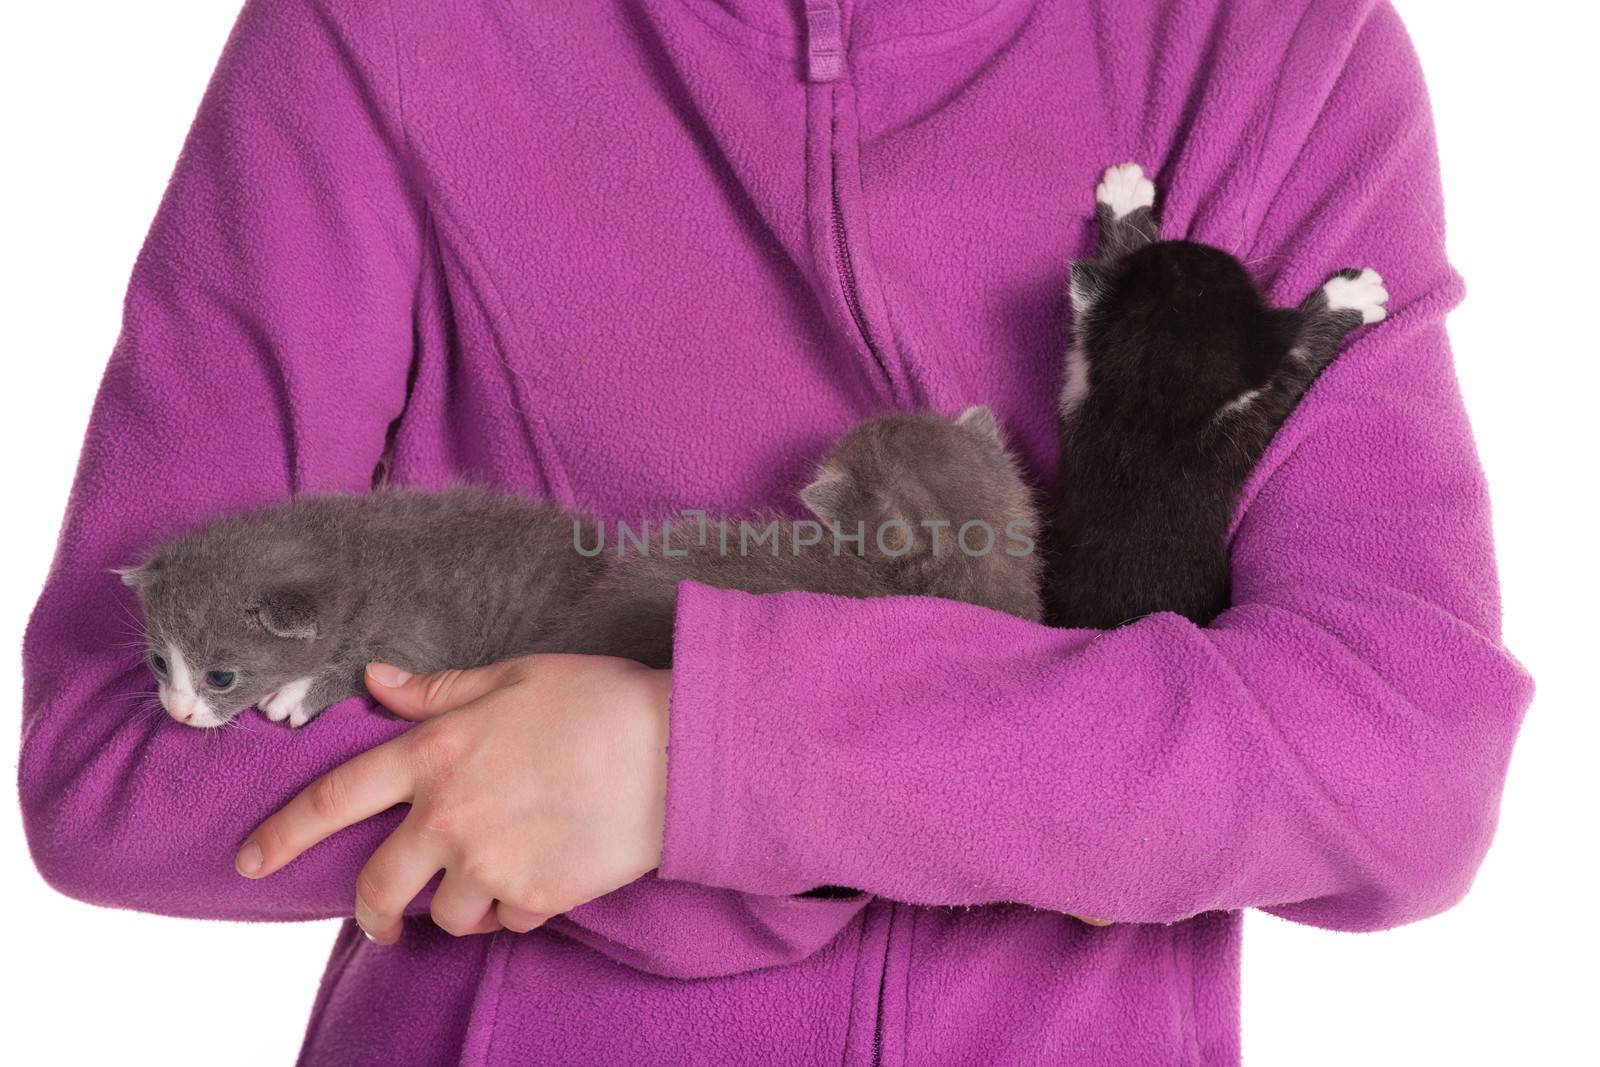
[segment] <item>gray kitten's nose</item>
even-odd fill
[[[187,725],[195,725],[194,720],[198,717],[204,719],[200,714],[204,708],[197,696],[181,692],[175,693],[168,691],[162,700],[162,705],[172,719]]]

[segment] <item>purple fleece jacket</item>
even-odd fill
[[[1105,165],[1137,159],[1158,176],[1164,230],[1235,250],[1287,304],[1343,266],[1377,267],[1393,292],[1389,322],[1360,334],[1283,429],[1248,486],[1231,540],[1234,607],[1205,629],[1165,614],[1108,633],[1053,630],[967,605],[913,597],[870,602],[684,588],[677,625],[666,830],[661,872],[528,934],[451,939],[417,916],[399,947],[373,947],[345,925],[306,1036],[305,1063],[1224,1064],[1237,1060],[1240,915],[1248,906],[1332,929],[1378,929],[1437,913],[1464,894],[1491,837],[1503,775],[1531,683],[1502,646],[1487,497],[1451,366],[1443,320],[1463,291],[1445,256],[1435,147],[1417,60],[1391,7],[1371,0],[855,0],[508,4],[479,0],[254,0],[230,40],[133,277],[122,331],[97,400],[55,564],[28,633],[21,795],[35,861],[54,886],[90,902],[200,918],[299,920],[349,914],[355,873],[399,813],[348,830],[262,883],[236,877],[230,857],[251,827],[318,773],[404,729],[355,700],[295,733],[256,718],[209,738],[134,710],[149,681],[127,641],[132,599],[107,570],[196,519],[301,492],[474,480],[635,518],[675,506],[788,509],[826,445],[853,421],[892,408],[994,406],[1041,487],[1052,479],[1067,262],[1091,248],[1093,184]],[[866,890],[856,901],[793,898],[825,882]],[[1066,911],[1118,920],[1095,930]]]

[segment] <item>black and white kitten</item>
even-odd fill
[[[1348,331],[1383,319],[1388,294],[1373,270],[1341,270],[1292,310],[1269,306],[1235,257],[1213,247],[1185,241],[1157,241],[1153,186],[1135,163],[1108,168],[1096,191],[1099,247],[1095,261],[1074,263],[1071,276],[1073,332],[1060,399],[1062,450],[1060,488],[1053,516],[1046,610],[1054,626],[1108,629],[1157,611],[1172,611],[1204,625],[1228,604],[1227,530],[1243,483],[1299,399],[1334,356]]]
[[[149,666],[157,678],[160,703],[172,717],[192,727],[217,728],[254,705],[270,719],[300,727],[331,704],[363,691],[363,666],[378,659],[418,672],[472,667],[535,651],[616,654],[660,667],[670,663],[677,585],[684,580],[753,592],[805,590],[857,597],[918,594],[964,600],[1036,620],[1041,618],[1039,524],[1031,497],[988,409],[974,406],[955,419],[931,414],[895,414],[869,420],[844,435],[801,496],[815,519],[722,520],[688,514],[651,526],[648,545],[617,536],[607,548],[603,527],[588,516],[555,506],[466,488],[441,492],[386,490],[366,496],[316,496],[217,521],[166,545],[144,564],[118,572],[137,591],[144,612]]]

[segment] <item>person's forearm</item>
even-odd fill
[[[1491,836],[1507,758],[1532,686],[1502,644],[1487,495],[1453,373],[1443,320],[1463,290],[1445,255],[1437,163],[1421,71],[1392,7],[1380,3],[1357,11],[1314,6],[1290,42],[1264,123],[1237,132],[1250,151],[1225,156],[1198,142],[1169,146],[1175,196],[1164,204],[1163,233],[1244,251],[1241,259],[1268,272],[1274,303],[1293,303],[1335,267],[1357,262],[1378,269],[1392,293],[1387,322],[1353,342],[1307,394],[1247,483],[1229,546],[1233,607],[1204,629],[1163,614],[1106,633],[1054,631],[965,606],[911,599],[859,603],[793,593],[763,598],[699,588],[680,596],[664,875],[773,895],[833,882],[920,904],[967,904],[1011,900],[1116,919],[1170,922],[1209,908],[1271,907],[1295,919],[1337,927],[1378,927],[1438,911],[1463,893]]]
[[[389,23],[382,7],[329,13],[300,0],[248,3],[220,63],[130,283],[123,329],[96,401],[54,565],[29,627],[24,654],[24,735],[17,778],[28,841],[38,868],[61,891],[98,904],[203,918],[305,920],[350,915],[358,870],[401,819],[398,811],[352,826],[270,881],[249,881],[234,872],[233,855],[253,827],[315,778],[407,728],[352,703],[294,734],[247,714],[238,727],[206,738],[146,713],[137,695],[153,686],[139,651],[126,651],[138,607],[109,568],[137,563],[154,544],[203,519],[307,491],[367,491],[406,403],[418,310],[413,304],[424,257],[424,210],[407,170]],[[572,917],[571,929],[628,961],[668,973],[719,973],[783,961],[817,943],[814,916],[847,908],[740,900],[737,894],[644,883]],[[700,909],[715,935],[687,924],[675,943],[670,916]]]

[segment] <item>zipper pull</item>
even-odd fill
[[[838,0],[807,0],[805,7],[807,35],[807,79],[812,82],[827,82],[836,80],[842,74],[843,60],[842,18]]]

